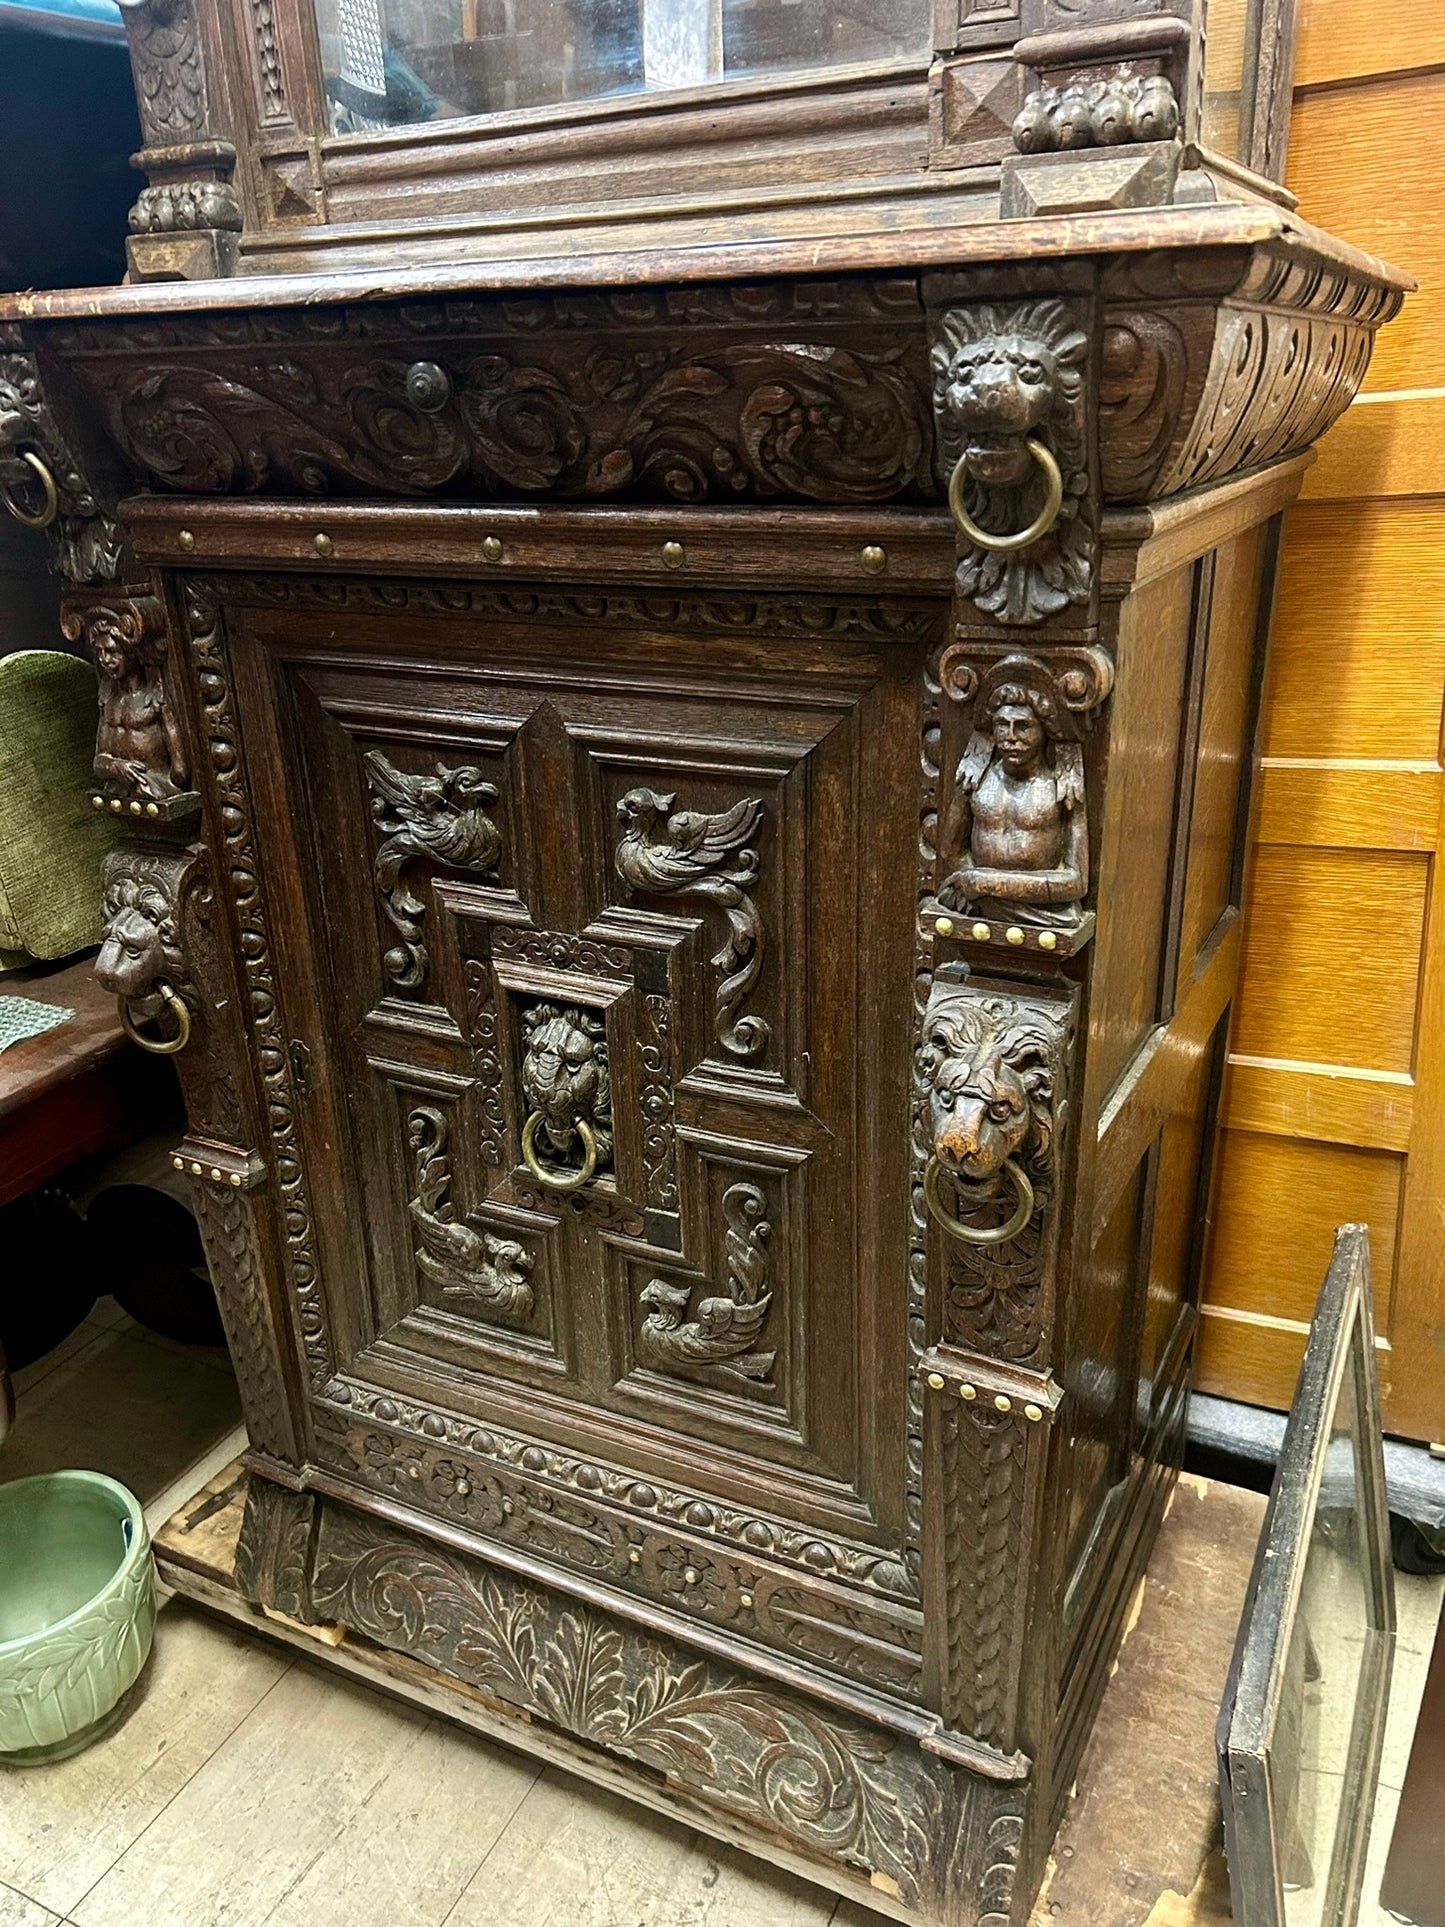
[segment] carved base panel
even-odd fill
[[[1022,1927],[1033,1890],[1034,1790],[1028,1778],[990,1779],[944,1757],[949,1742],[921,1716],[914,1732],[893,1730],[695,1652],[647,1628],[322,1497],[291,1492],[253,1474],[236,1562],[236,1586],[252,1602],[302,1622],[343,1625],[352,1634],[425,1663],[516,1717],[515,1742],[546,1752],[548,1733],[560,1732],[601,1751],[636,1777],[622,1788],[655,1805],[661,1790],[703,1827],[774,1859],[785,1857],[831,1887],[928,1927]]]

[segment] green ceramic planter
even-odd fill
[[[28,1764],[65,1757],[96,1739],[118,1721],[151,1649],[156,1609],[154,1569],[143,1513],[135,1497],[116,1481],[87,1471],[63,1471],[0,1485],[0,1763]]]

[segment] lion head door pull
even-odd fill
[[[124,850],[114,852],[106,861],[103,886],[105,924],[102,945],[93,968],[98,982],[116,996],[122,1028],[137,1045],[153,1054],[172,1055],[184,1050],[191,1037],[192,1013],[176,986],[187,976],[178,938],[174,863]],[[138,1020],[167,1026],[160,1034],[139,1028]]]
[[[541,1002],[522,1012],[523,1054],[521,1080],[528,1111],[522,1133],[522,1159],[536,1181],[556,1193],[583,1189],[612,1159],[613,1133],[605,1020],[599,1012],[568,1004]]]
[[[952,1237],[973,1245],[1000,1245],[1014,1239],[1029,1225],[1037,1206],[1035,1180],[1051,1171],[1056,1083],[1060,1083],[1060,1037],[1053,1023],[1037,1019],[1015,999],[944,987],[927,1015],[922,1046],[932,1150],[924,1170],[924,1197],[931,1216]],[[1014,1205],[1002,1222],[987,1221],[1010,1194]]]

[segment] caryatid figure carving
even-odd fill
[[[1088,886],[1088,837],[1083,759],[1080,743],[1065,734],[1065,719],[1047,671],[1031,677],[1014,658],[994,679],[984,679],[974,710],[974,730],[957,768],[943,846],[958,866],[940,889],[941,902],[966,913],[1058,928],[1076,927]]]

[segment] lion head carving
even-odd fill
[[[935,993],[923,1030],[919,1071],[927,1091],[929,1136],[939,1164],[969,1186],[992,1190],[1007,1159],[1017,1158],[1033,1176],[1044,1176],[1050,1167],[1056,1124],[1056,1088],[1060,1083],[1061,1034],[1054,1025],[1012,999],[960,990]]]
[[[179,940],[172,876],[154,861],[127,851],[116,851],[107,859],[103,876],[104,936],[93,970],[99,984],[144,1014],[155,1014],[146,1005],[159,1003],[158,985],[163,981],[175,989],[185,980],[186,970]]]
[[[961,460],[970,483],[970,513],[981,528],[1001,535],[1025,529],[1044,502],[1044,478],[1026,444],[1031,436],[1043,441],[1060,465],[1065,500],[1054,528],[1022,551],[1008,554],[967,548],[959,567],[959,587],[986,611],[1012,623],[1037,623],[1065,606],[1088,599],[1093,535],[1080,509],[1089,486],[1084,401],[1088,338],[1061,301],[1041,301],[1004,308],[988,305],[948,310],[942,319],[932,361],[941,478],[946,484]]]
[[[530,1110],[541,1113],[540,1136],[554,1154],[566,1156],[578,1142],[577,1121],[582,1118],[594,1129],[599,1166],[610,1158],[613,1138],[605,1019],[600,1013],[573,1005],[544,1002],[528,1007],[522,1014],[524,1052],[521,1081]]]

